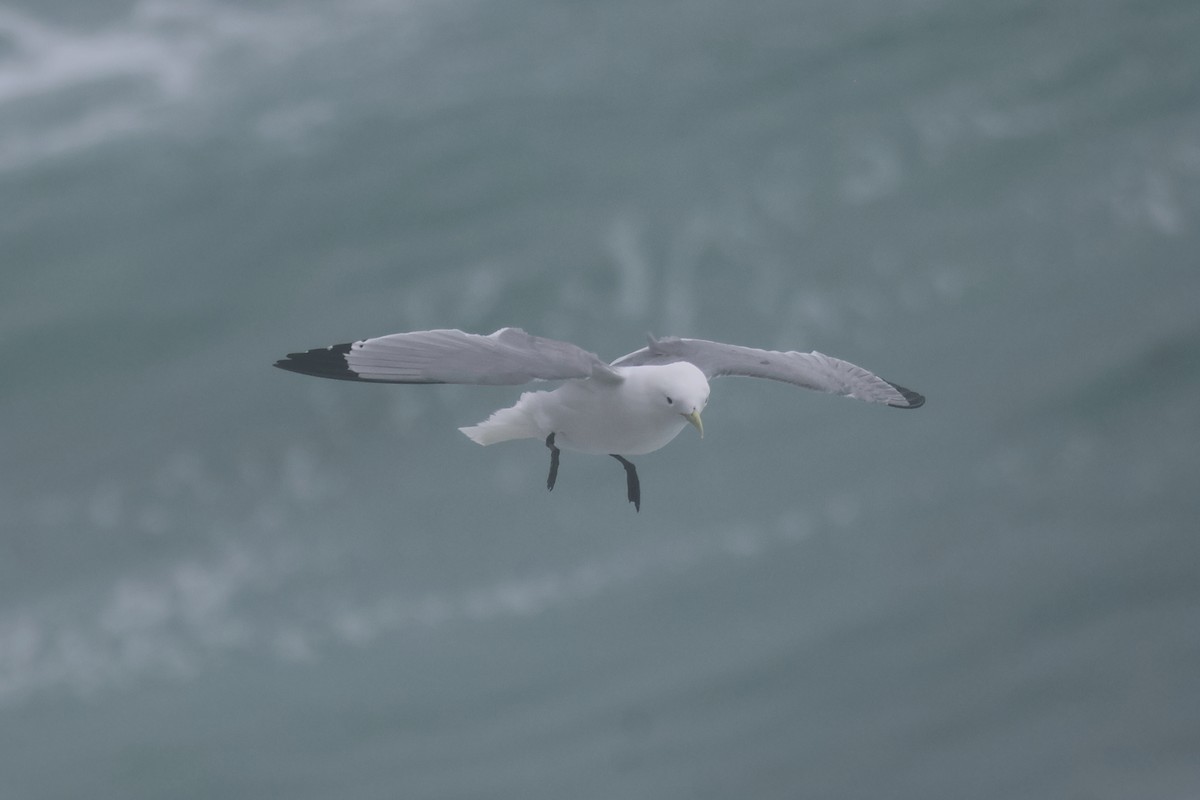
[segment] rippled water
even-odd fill
[[[1200,560],[1196,399],[1200,383],[1200,112],[1194,100],[1200,8],[1190,2],[614,2],[73,2],[0,4],[0,727],[2,797],[1089,797],[1188,798],[1200,794]],[[285,352],[401,330],[449,326],[486,333],[507,324],[571,340],[612,359],[641,345],[646,331],[837,354],[929,396],[925,409],[905,413],[752,381],[716,381],[704,428],[641,460],[642,513],[625,503],[623,473],[612,461],[565,453],[556,491],[545,492],[546,449],[534,441],[480,449],[455,431],[516,398],[514,388],[368,386],[295,377],[269,366]]]

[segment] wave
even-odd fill
[[[406,596],[389,590],[362,598],[354,584],[338,586],[321,611],[272,611],[275,602],[260,603],[265,597],[313,592],[313,571],[320,571],[319,555],[230,547],[209,560],[187,557],[150,575],[122,576],[89,597],[55,598],[0,615],[0,707],[17,705],[41,693],[89,696],[135,685],[145,680],[187,680],[219,665],[231,653],[270,658],[286,663],[314,661],[324,652],[369,645],[414,630],[427,630],[532,617],[618,592],[653,584],[728,559],[761,558],[776,548],[808,538],[816,524],[837,527],[836,515],[832,511],[819,521],[789,512],[764,529],[740,525],[647,544],[540,574],[508,577],[478,586]]]
[[[0,5],[0,169],[11,170],[74,154],[114,141],[171,128],[186,129],[205,117],[194,109],[242,90],[254,75],[304,57],[325,38],[338,35],[335,20],[361,25],[361,16],[381,13],[374,3],[339,5],[337,10],[293,5],[267,11],[206,0],[175,2],[141,0],[119,17],[91,29],[78,29]]]

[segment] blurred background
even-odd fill
[[[1200,798],[1200,105],[1200,5],[1191,0],[763,0],[514,0],[177,0],[3,0],[0,14],[0,794],[5,798]],[[756,381],[714,382],[703,441],[690,432],[641,460],[643,511],[633,513],[616,463],[565,452],[556,491],[546,493],[547,450],[533,440],[480,449],[456,431],[517,398],[516,388],[373,386],[305,378],[271,368],[285,352],[411,329],[454,327],[484,333],[509,324],[614,358],[641,346],[648,331],[839,355],[929,396],[925,408],[908,413]]]

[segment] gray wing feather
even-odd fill
[[[400,333],[292,354],[275,364],[282,369],[336,379],[398,383],[438,383],[515,385],[537,380],[559,380],[593,377],[617,381],[621,377],[596,355],[569,343],[531,335],[517,328],[504,328],[489,335],[472,334],[457,330],[435,330]]]
[[[815,351],[809,353],[772,351],[702,340],[670,337],[661,339],[651,339],[648,346],[614,361],[612,365],[617,367],[689,361],[703,371],[708,378],[727,376],[747,376],[782,381],[802,387],[841,395],[900,408],[916,408],[924,404],[924,396],[887,381],[856,365]]]

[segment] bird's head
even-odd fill
[[[707,379],[701,370],[689,362],[677,362],[656,367],[650,385],[650,401],[656,404],[663,414],[679,416],[695,427],[703,438],[703,427],[700,414],[707,405],[710,389]]]

